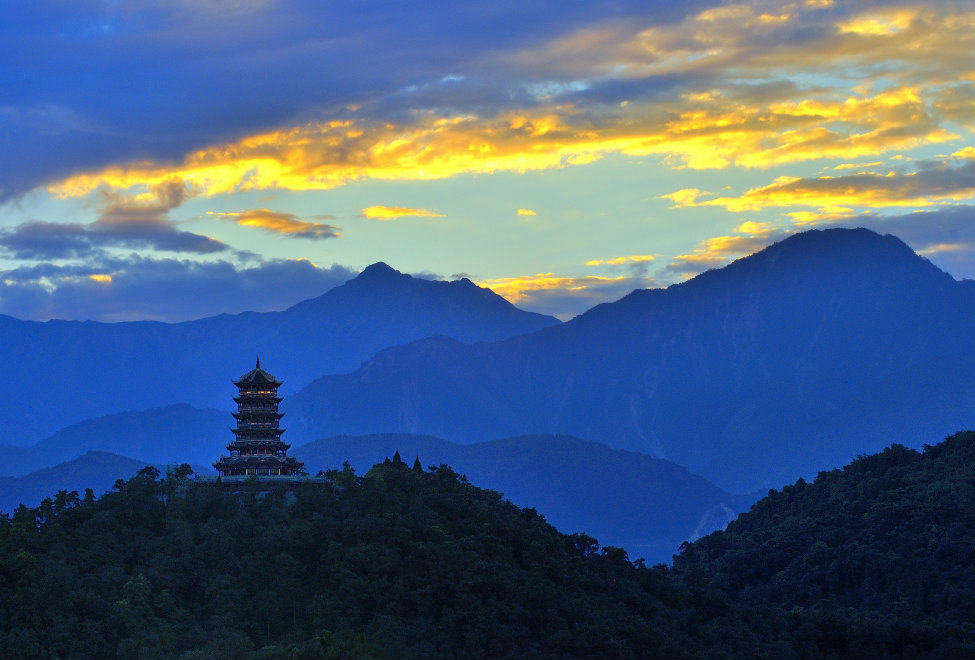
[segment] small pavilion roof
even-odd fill
[[[233,382],[239,388],[251,385],[260,386],[265,385],[269,385],[274,388],[280,387],[283,383],[270,373],[261,368],[259,356],[258,356],[255,368],[245,374]]]

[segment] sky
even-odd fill
[[[178,321],[226,312],[280,309],[326,291],[376,261],[429,278],[468,277],[523,308],[568,318],[637,288],[666,286],[755,251],[797,231],[835,226],[863,226],[899,237],[956,278],[975,278],[975,9],[967,2],[696,2],[567,1],[331,2],[255,0],[73,1],[0,4],[0,313],[26,319]]]

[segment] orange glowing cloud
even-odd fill
[[[612,277],[586,276],[582,277],[564,276],[548,273],[539,273],[534,275],[483,280],[476,282],[480,286],[489,288],[514,304],[522,302],[533,292],[555,290],[576,292],[612,283],[616,283],[629,279],[624,276]]]
[[[414,217],[435,218],[444,217],[443,214],[421,208],[378,206],[371,206],[366,208],[362,209],[361,214],[364,218],[376,220],[392,220],[404,217]]]
[[[241,226],[257,228],[270,232],[290,237],[313,239],[332,238],[342,236],[337,227],[329,224],[299,220],[294,214],[277,212],[264,208],[237,212],[208,212],[209,215],[231,219]]]

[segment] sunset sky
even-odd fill
[[[3,3],[0,29],[0,313],[28,319],[179,320],[224,312],[278,309],[321,293],[377,260],[424,277],[468,277],[525,308],[566,318],[637,288],[665,286],[759,249],[796,231],[827,226],[861,226],[896,235],[957,278],[975,278],[975,11],[970,2],[573,2],[302,2],[193,0],[100,2]]]

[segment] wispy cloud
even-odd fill
[[[231,249],[227,245],[210,237],[177,229],[168,219],[168,213],[192,194],[179,180],[167,179],[153,186],[148,192],[138,195],[125,195],[112,190],[100,190],[100,212],[97,220],[89,224],[30,221],[0,232],[0,250],[17,259],[56,259],[88,257],[109,248],[144,249],[201,254],[210,254]]]
[[[376,220],[392,220],[404,217],[416,217],[433,218],[444,217],[444,215],[427,209],[421,208],[381,206],[371,206],[361,210],[361,214],[364,218]]]
[[[724,196],[701,200],[706,193],[698,189],[685,189],[663,196],[672,200],[677,207],[721,206],[732,212],[755,211],[771,207],[788,207],[803,206],[830,209],[849,207],[885,208],[890,207],[927,207],[950,202],[958,202],[975,196],[975,158],[967,158],[968,151],[958,151],[955,157],[920,163],[916,170],[904,172],[891,170],[883,174],[875,172],[862,172],[839,176],[823,176],[810,178],[782,177],[767,185],[751,189],[738,196]]]
[[[655,260],[655,255],[628,255],[604,259],[596,259],[585,262],[586,266],[594,267],[599,266],[617,266],[632,263],[645,263]]]
[[[294,238],[315,239],[313,240],[341,237],[340,228],[330,224],[301,220],[294,214],[275,211],[264,208],[235,212],[207,212],[211,216],[230,219],[242,226],[262,229],[268,232]]]

